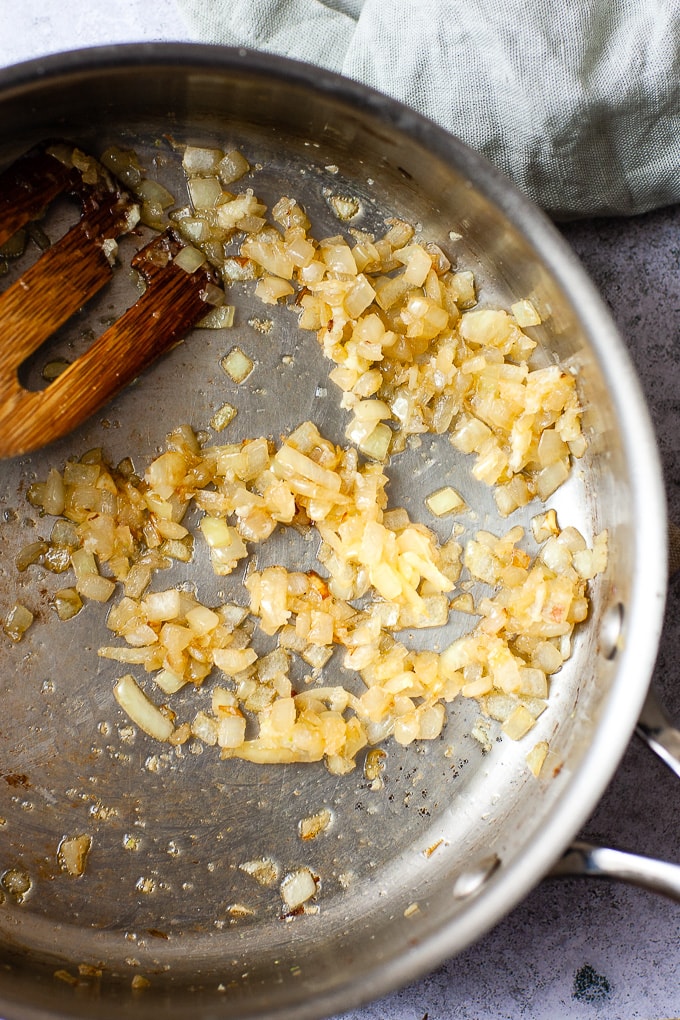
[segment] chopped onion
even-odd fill
[[[549,749],[549,745],[547,741],[540,741],[527,753],[526,757],[527,763],[532,773],[537,777],[539,776],[548,753]]]
[[[221,181],[225,185],[230,184],[244,176],[250,169],[250,165],[244,156],[238,150],[234,149],[228,151],[220,161],[217,167],[217,171]]]
[[[221,307],[225,302],[225,293],[222,288],[210,283],[208,283],[204,289],[200,293],[202,300],[215,307]]]
[[[280,299],[288,296],[294,293],[294,289],[286,280],[275,277],[268,276],[260,280],[257,284],[255,290],[256,295],[266,304],[277,304]]]
[[[108,601],[111,597],[115,589],[115,581],[94,573],[81,575],[76,584],[76,590],[80,595],[93,601],[104,602]]]
[[[465,506],[463,498],[452,487],[448,486],[436,491],[426,498],[425,503],[433,514],[438,517],[444,516],[454,511],[459,510]]]
[[[367,436],[359,441],[359,449],[368,457],[380,462],[385,460],[391,443],[393,434],[390,428],[386,424],[380,423],[371,430]]]
[[[144,668],[166,697],[205,681],[217,667],[231,682],[215,689],[209,706],[178,726],[148,698],[129,674],[115,688],[117,700],[144,731],[179,746],[191,736],[219,749],[220,756],[257,762],[320,761],[336,776],[350,772],[362,747],[392,735],[399,744],[438,738],[445,720],[445,704],[459,695],[475,698],[511,739],[521,739],[545,708],[550,680],[570,653],[572,631],[588,612],[587,582],[606,567],[606,533],[589,547],[575,529],[560,529],[553,510],[535,517],[531,530],[543,549],[533,560],[521,546],[523,530],[515,527],[500,537],[481,531],[462,550],[455,537],[444,543],[401,508],[387,509],[384,461],[412,436],[450,432],[452,445],[475,459],[471,474],[491,486],[501,516],[551,494],[569,474],[571,459],[586,451],[574,378],[554,365],[533,370],[527,361],[536,344],[521,328],[541,322],[530,300],[519,301],[508,311],[477,307],[474,276],[466,270],[456,272],[439,246],[415,238],[412,225],[393,219],[382,237],[352,230],[354,246],[343,236],[314,239],[306,213],[294,199],[283,196],[268,212],[250,188],[237,195],[223,189],[251,168],[241,153],[187,145],[183,160],[191,203],[170,214],[188,243],[173,260],[190,274],[208,259],[228,282],[257,280],[254,293],[270,305],[294,295],[301,328],[314,329],[351,418],[345,434],[354,446],[335,446],[307,421],[276,446],[264,437],[211,447],[187,425],[175,430],[140,480],[128,459],[112,470],[97,449],[29,487],[29,501],[65,526],[21,551],[17,563],[24,569],[33,562],[57,572],[72,563],[76,587],[58,592],[53,603],[62,619],[78,612],[84,596],[105,602],[120,580],[125,594],[109,613],[108,625],[122,645],[100,648],[100,656]],[[246,573],[249,607],[205,606],[179,588],[148,592],[155,571],[193,558],[193,536],[184,514],[192,506],[204,514],[197,532],[207,544],[215,575],[229,575],[248,555],[247,543],[264,542],[279,525],[317,529],[325,577],[272,566]],[[339,686],[294,690],[290,674],[293,654],[318,674],[340,645],[343,666],[357,671],[366,689],[357,695]],[[451,608],[479,617],[474,630],[442,651],[410,651],[393,632],[445,626]],[[111,150],[108,163],[133,181],[145,222],[160,224],[173,196],[143,176],[132,156]],[[300,908],[316,893],[317,879],[303,867],[285,877],[280,892],[289,910]],[[202,294],[212,307],[199,326],[229,329],[235,317],[222,289],[209,284]],[[464,508],[464,500],[449,484],[427,496],[427,506],[437,518]],[[235,347],[220,362],[237,386],[250,375],[254,361]],[[260,658],[250,644],[255,621],[264,634],[278,636],[278,647]],[[340,219],[356,216],[356,199],[334,196],[328,199]],[[225,403],[209,421],[215,432],[224,429],[238,412]],[[476,597],[459,579],[462,568],[492,591]],[[301,836],[331,818],[325,808],[301,827]],[[472,733],[489,749],[488,723],[481,722]],[[246,713],[251,713],[257,732],[246,737]],[[66,158],[93,169],[70,148]]]
[[[137,684],[132,674],[127,674],[118,680],[114,688],[114,695],[116,700],[132,721],[151,737],[161,741],[167,741],[174,731],[174,726],[170,718],[163,714],[157,706],[152,703]]]
[[[253,361],[239,348],[235,347],[222,359],[220,363],[225,372],[236,384],[240,384],[249,376],[253,369],[254,365]]]
[[[200,328],[219,329],[231,328],[234,322],[235,306],[224,304],[214,307],[195,324]]]
[[[6,616],[3,628],[5,632],[10,638],[16,642],[20,641],[33,622],[34,618],[33,614],[24,606],[17,601],[11,608]]]
[[[237,409],[232,405],[228,403],[224,403],[214,414],[210,421],[211,428],[217,431],[221,431],[226,428],[235,417],[237,413]]]
[[[524,705],[517,705],[504,722],[502,728],[503,732],[513,740],[519,740],[534,726],[535,718]]]
[[[184,151],[182,163],[185,171],[188,175],[196,175],[211,174],[215,172],[223,158],[223,154],[221,150],[213,148],[191,146],[187,145]]]
[[[542,320],[535,307],[529,299],[524,299],[515,303],[511,307],[511,311],[519,327],[525,327],[539,325]]]
[[[60,620],[65,621],[71,619],[80,612],[83,606],[82,598],[75,588],[66,588],[56,591],[53,597],[53,604]]]
[[[174,205],[175,200],[173,195],[164,187],[158,182],[146,177],[135,189],[135,194],[139,197],[146,203],[150,205],[157,206],[162,210]]]
[[[282,900],[289,910],[295,910],[311,899],[317,893],[317,883],[310,869],[306,867],[302,867],[286,875],[280,885],[280,892]]]
[[[192,274],[205,263],[206,259],[204,254],[190,245],[186,245],[174,256],[173,263],[186,272]]]
[[[170,695],[175,693],[179,690],[186,684],[187,680],[183,677],[169,669],[165,668],[157,672],[154,676],[154,682],[164,693]]]
[[[192,204],[195,210],[200,211],[214,208],[218,203],[222,194],[222,190],[221,185],[218,179],[214,177],[196,177],[189,180],[188,185],[188,189]]]
[[[298,824],[298,834],[303,841],[308,841],[317,838],[320,834],[328,829],[332,820],[332,815],[329,809],[323,807],[321,810],[312,815],[301,819]]]
[[[48,550],[49,546],[43,539],[30,543],[22,548],[15,558],[15,564],[17,569],[21,572],[25,571],[28,567],[34,564],[39,564],[43,562],[45,554]]]

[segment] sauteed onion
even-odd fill
[[[482,530],[462,546],[457,524],[445,543],[401,508],[387,507],[385,465],[414,435],[448,433],[455,449],[475,457],[471,473],[492,488],[502,518],[536,498],[546,500],[565,479],[586,446],[574,376],[557,366],[529,364],[536,342],[523,330],[541,322],[528,298],[506,310],[478,307],[473,274],[454,270],[444,251],[398,219],[379,237],[356,231],[316,240],[302,206],[285,196],[269,211],[249,188],[237,194],[224,190],[250,169],[240,152],[186,147],[184,161],[191,203],[172,216],[192,246],[183,249],[186,271],[208,258],[220,268],[227,287],[232,280],[255,280],[255,292],[266,305],[290,300],[302,329],[313,331],[333,367],[329,375],[350,415],[343,447],[327,441],[313,422],[304,422],[276,444],[261,436],[213,446],[184,424],[169,434],[167,449],[137,476],[129,459],[113,468],[96,449],[30,488],[29,501],[57,518],[50,539],[20,554],[19,566],[71,564],[76,586],[56,604],[61,618],[73,615],[81,598],[107,602],[119,583],[124,595],[109,611],[108,627],[123,643],[102,647],[99,655],[150,674],[156,688],[151,694],[127,671],[114,688],[117,700],[138,726],[157,739],[181,744],[192,737],[219,749],[222,757],[270,763],[324,761],[333,774],[350,772],[361,749],[392,736],[401,745],[441,735],[448,705],[458,697],[474,698],[510,739],[522,739],[546,707],[551,678],[569,656],[573,629],[588,613],[587,583],[606,566],[606,533],[595,537],[591,547],[575,528],[559,526],[553,509],[533,517],[534,555],[524,549],[525,530],[516,525],[500,536]],[[246,572],[247,605],[202,605],[198,598],[176,588],[150,590],[154,575],[175,561],[191,563],[195,541],[206,542],[215,574],[226,577],[243,565],[253,547],[286,526],[314,530],[319,540],[318,571],[300,572],[281,565]],[[478,616],[474,629],[441,651],[408,649],[398,632],[444,626],[452,610]],[[172,697],[189,683],[199,687],[214,674],[222,674],[209,708],[181,721],[172,709]],[[448,478],[425,502],[435,518],[465,513],[466,503]],[[337,648],[355,681],[323,687],[324,668]],[[245,380],[254,366],[237,347],[222,363],[236,384]],[[294,688],[289,665],[295,656],[311,668],[302,690]],[[277,640],[276,649],[260,656],[252,645],[258,631]],[[103,159],[113,170],[137,165],[112,149]],[[190,506],[204,514],[196,533],[183,523]],[[217,432],[232,420],[238,409],[225,404],[225,418],[212,423]],[[529,765],[537,772],[546,752],[537,744]],[[238,257],[226,253],[225,242],[241,237]],[[234,311],[219,298],[214,313]],[[487,593],[472,596],[470,582]]]

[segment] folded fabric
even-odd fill
[[[259,49],[313,63],[365,83],[423,113],[482,153],[555,218],[636,213],[680,201],[680,4],[674,0],[579,0],[577,4],[500,0],[356,0],[177,0],[198,40]]]

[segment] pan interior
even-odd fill
[[[130,726],[113,699],[111,686],[122,670],[95,654],[110,638],[102,607],[91,603],[68,625],[57,622],[48,602],[63,579],[13,567],[17,551],[50,529],[26,501],[27,486],[73,455],[101,445],[113,463],[129,455],[140,469],[160,449],[169,430],[184,421],[202,429],[225,400],[239,408],[226,440],[278,435],[311,418],[328,438],[342,443],[347,420],[314,335],[300,331],[289,308],[263,306],[245,283],[231,288],[237,316],[231,332],[197,330],[77,433],[43,451],[0,465],[2,610],[18,600],[33,608],[37,620],[19,644],[4,642],[0,862],[5,891],[0,923],[8,971],[3,980],[8,1007],[27,998],[43,1010],[88,1016],[95,995],[100,1016],[157,1008],[177,1017],[191,1003],[206,1014],[311,1016],[342,1007],[405,978],[396,960],[446,930],[430,959],[461,948],[495,918],[474,910],[478,889],[499,887],[547,825],[563,790],[583,761],[612,686],[617,664],[599,640],[603,621],[629,599],[634,548],[629,477],[615,409],[580,315],[529,239],[476,186],[474,161],[459,153],[457,165],[364,108],[349,106],[329,88],[310,90],[305,81],[229,65],[219,69],[160,64],[76,71],[6,98],[0,112],[3,164],[44,136],[66,136],[97,156],[109,144],[133,148],[175,195],[184,188],[175,142],[240,148],[257,168],[248,184],[270,205],[283,194],[298,198],[307,210],[316,238],[341,232],[328,197],[350,195],[360,202],[352,227],[378,232],[391,215],[410,220],[476,278],[481,304],[502,307],[529,295],[547,315],[536,333],[544,361],[560,360],[578,370],[591,446],[570,480],[551,500],[562,524],[576,525],[588,539],[607,526],[612,550],[608,574],[594,585],[591,620],[579,631],[572,658],[555,681],[549,707],[525,742],[501,741],[492,723],[488,752],[470,733],[480,713],[473,702],[455,701],[442,738],[404,748],[388,743],[383,787],[375,790],[360,766],[347,777],[331,776],[322,765],[259,766],[229,761],[194,743],[170,752]],[[516,522],[528,527],[537,505],[501,521],[489,494],[445,437],[423,437],[390,464],[390,501],[448,537],[451,528],[426,514],[423,498],[443,484],[454,483],[474,511],[464,522],[470,534],[482,527],[500,534]],[[26,371],[36,381],[45,357],[75,356],[94,332],[131,302],[131,282],[122,269],[113,284],[70,322]],[[319,877],[318,913],[286,918],[277,889],[258,886],[239,864],[272,857],[284,873],[305,865]],[[191,583],[206,604],[223,597],[244,603],[243,572],[217,579],[198,554],[195,562],[163,573],[161,585]],[[287,530],[257,552],[257,564],[292,563],[299,569],[315,567],[315,548],[305,537]],[[66,877],[56,861],[60,840],[82,833],[93,840],[85,874]],[[256,363],[248,381],[237,388],[219,368],[219,360],[236,344]],[[525,752],[542,738],[550,741],[553,767],[537,781],[527,770]],[[315,840],[301,842],[297,823],[324,808],[331,812],[331,826]],[[442,647],[470,625],[459,613],[444,633],[407,636],[416,645]],[[523,877],[502,895],[508,908],[541,873]],[[9,891],[7,874],[25,875],[29,887],[17,896]],[[151,982],[142,999],[130,989],[136,974]],[[140,239],[120,248],[124,265]],[[343,676],[337,655],[325,669]]]

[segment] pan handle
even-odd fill
[[[680,865],[610,848],[593,845],[583,841],[575,841],[566,851],[550,872],[550,877],[573,877],[577,876],[616,879],[668,897],[680,903]],[[680,778],[680,730],[674,725],[651,685],[648,691],[639,720],[636,731],[649,747],[676,775]]]
[[[587,877],[615,879],[664,895],[680,903],[680,864],[675,864],[640,855],[609,848],[597,846],[577,840],[566,851],[550,872],[550,877]]]
[[[680,731],[672,722],[658,698],[652,685],[648,691],[639,719],[636,732],[650,748],[676,775],[680,778]]]
[[[584,841],[575,841],[565,852],[549,873],[549,877],[590,877],[620,880],[668,897],[680,903],[680,865],[632,853],[594,845]],[[673,723],[663,706],[652,685],[648,690],[637,726],[636,732],[654,753],[680,778],[680,730]]]

